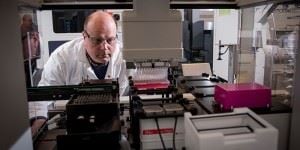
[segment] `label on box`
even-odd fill
[[[148,135],[159,134],[159,131],[156,129],[146,129],[148,130],[144,130],[142,131],[143,135]],[[173,128],[164,128],[160,129],[161,134],[172,133],[173,133]]]

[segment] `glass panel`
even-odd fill
[[[272,77],[271,86],[273,90],[273,94],[277,96],[278,97],[282,97],[283,102],[287,104],[290,104],[291,97],[293,94],[293,87],[294,75],[296,60],[295,61],[296,43],[296,37],[298,36],[296,31],[277,31],[277,37],[279,44],[272,52],[273,59],[272,63],[273,63],[274,68],[271,75]]]
[[[298,47],[299,29],[299,24],[300,8],[292,4],[287,5],[268,5],[260,6],[244,9],[242,9],[240,39],[240,55],[237,82],[256,82],[267,86],[272,89],[272,99],[288,105],[290,105],[293,94],[293,86],[295,67],[296,62],[295,58],[296,52],[296,47]]]

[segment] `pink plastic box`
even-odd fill
[[[229,110],[233,108],[241,107],[258,108],[266,108],[271,106],[271,89],[262,85],[255,83],[242,83],[238,84],[219,84],[215,86],[215,93],[214,97],[216,102],[220,104],[221,108],[225,110]]]

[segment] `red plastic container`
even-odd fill
[[[230,110],[234,108],[240,107],[257,108],[266,108],[271,106],[271,89],[265,86],[255,83],[242,83],[238,84],[219,84],[215,86],[215,93],[214,97],[216,102],[220,105],[222,109],[226,110]]]

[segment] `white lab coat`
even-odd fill
[[[83,38],[79,38],[68,42],[62,45],[55,50],[51,55],[49,59],[45,65],[43,70],[41,79],[38,85],[41,86],[64,85],[77,85],[82,82],[82,79],[97,79],[97,78],[87,59],[85,50],[83,47]],[[119,89],[120,96],[126,94],[126,87],[128,86],[128,82],[126,74],[126,67],[125,62],[122,57],[122,53],[117,44],[117,48],[113,54],[109,63],[105,77],[105,79],[118,78],[120,91]],[[47,109],[50,102],[29,102],[29,117],[31,118],[35,116],[43,116],[47,117]]]
[[[68,42],[62,45],[55,50],[51,55],[49,59],[45,65],[40,82],[39,81],[39,86],[62,85],[77,85],[82,82],[82,79],[98,79],[91,66],[86,56],[86,52],[83,46],[83,38],[79,38]],[[124,59],[123,61],[122,53],[119,48],[118,44],[114,53],[113,53],[106,72],[105,79],[114,79],[118,78],[120,91],[119,89],[120,95],[125,95],[126,87],[128,86],[128,82],[126,74],[126,67]]]

